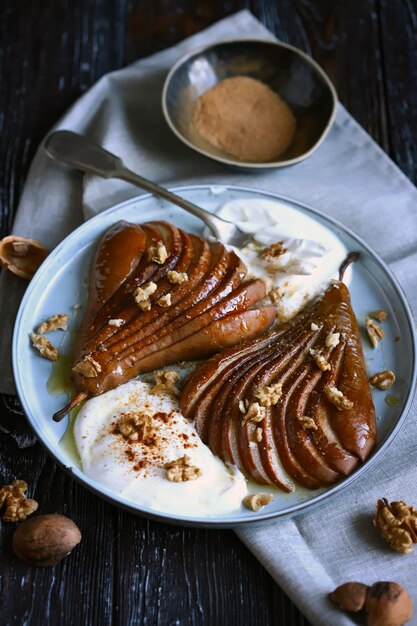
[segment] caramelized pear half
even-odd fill
[[[294,490],[294,483],[313,489],[333,484],[354,470],[371,452],[376,440],[375,412],[367,378],[358,325],[351,305],[349,291],[344,282],[334,281],[326,290],[293,319],[266,335],[221,352],[198,368],[181,394],[181,406],[184,416],[194,420],[198,432],[214,453],[226,462],[234,464],[248,477],[262,484],[274,485],[286,492]]]
[[[99,245],[91,267],[87,308],[74,348],[72,368],[72,378],[78,392],[70,404],[53,416],[57,421],[71,408],[86,397],[103,393],[143,373],[181,361],[207,358],[225,347],[237,344],[244,339],[260,335],[271,326],[275,318],[275,309],[271,306],[254,307],[265,295],[265,286],[262,280],[250,280],[246,278],[247,270],[240,258],[217,241],[209,242],[165,222],[154,222],[138,225],[120,222],[105,233]]]

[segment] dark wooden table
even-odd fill
[[[415,130],[417,126],[417,1],[407,0],[214,0],[3,0],[0,7],[1,19],[0,57],[1,237],[9,233],[31,159],[42,136],[71,104],[102,75],[172,44],[239,9],[248,8],[281,39],[310,53],[330,75],[345,106],[415,183],[417,179]],[[181,625],[196,624],[213,625],[302,626],[308,623],[232,531],[182,529],[149,521],[127,514],[93,496],[63,473],[46,454],[28,429],[16,398],[3,396],[0,400],[0,484],[19,478],[29,481],[31,495],[40,502],[40,512],[60,512],[72,518],[82,528],[83,540],[72,556],[54,568],[32,570],[17,561],[11,553],[10,542],[14,525],[0,524],[0,623],[7,625],[55,624],[77,626],[113,624]]]

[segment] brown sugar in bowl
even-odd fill
[[[308,158],[321,144],[330,130],[336,114],[337,96],[333,85],[319,65],[304,53],[294,47],[279,42],[246,39],[219,42],[197,50],[180,59],[170,71],[165,81],[162,97],[162,105],[164,116],[171,130],[185,145],[208,158],[243,169],[264,169],[288,166]],[[286,103],[296,119],[296,129],[290,145],[280,156],[262,162],[242,160],[232,156],[223,149],[207,141],[197,130],[193,121],[193,112],[200,96],[225,79],[239,76],[245,76],[262,81]]]
[[[265,162],[274,160],[283,154],[291,145],[296,127],[296,120],[288,105],[271,89],[259,80],[246,76],[237,76],[224,79],[199,97],[193,112],[192,121],[198,133],[207,141],[240,161],[253,162]]]

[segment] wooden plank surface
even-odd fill
[[[241,8],[248,8],[281,39],[299,47],[315,57],[334,81],[342,102],[415,183],[417,178],[415,144],[417,77],[417,7],[415,1],[367,0],[348,2],[341,0],[153,0],[48,0],[3,0],[0,18],[0,146],[1,156],[0,235],[8,234],[27,172],[39,141],[70,104],[105,73],[168,46]],[[307,622],[232,531],[182,529],[141,519],[110,506],[80,487],[55,466],[29,431],[16,398],[4,397],[0,399],[0,482],[5,483],[17,477],[29,481],[31,494],[40,502],[40,512],[58,512],[69,515],[82,528],[84,539],[72,556],[53,569],[31,569],[16,561],[9,546],[13,525],[0,525],[0,622],[6,625],[23,624],[98,625],[104,624],[207,625],[305,626]]]

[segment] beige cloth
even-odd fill
[[[209,42],[234,37],[273,38],[246,10],[222,21],[172,48],[135,63],[122,70],[106,75],[69,110],[56,126],[83,133],[123,157],[127,166],[147,177],[168,185],[184,183],[230,183],[257,187],[278,192],[305,202],[342,221],[366,239],[391,266],[407,292],[410,303],[417,311],[417,190],[340,104],[335,123],[327,139],[312,157],[294,167],[250,174],[233,170],[199,156],[180,143],[167,127],[160,108],[161,91],[166,74],[175,61],[188,51]],[[238,534],[313,624],[329,626],[353,624],[352,620],[334,609],[326,599],[326,594],[341,582],[358,579],[362,581],[395,580],[407,586],[417,602],[416,555],[403,557],[387,549],[369,524],[375,501],[380,496],[417,503],[416,470],[417,426],[415,404],[404,428],[385,456],[351,487],[314,511],[266,526],[239,530]],[[138,194],[138,190],[124,183],[87,177],[47,161],[41,145],[31,167],[14,225],[14,233],[33,237],[52,247],[87,217],[115,203]],[[0,335],[0,392],[14,392],[10,365],[10,336],[18,305],[24,288],[23,282],[3,273],[0,278],[0,297],[2,316]]]

